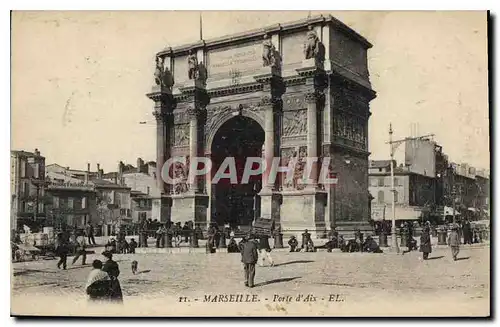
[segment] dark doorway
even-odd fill
[[[251,177],[248,184],[242,184],[241,181],[247,157],[261,157],[265,134],[262,128],[255,120],[240,115],[230,119],[221,126],[217,132],[213,140],[211,152],[212,166],[212,176],[217,172],[220,166],[227,157],[234,157],[238,180],[238,184],[231,184],[229,179],[222,179],[216,184],[212,184],[211,205],[211,219],[219,225],[230,224],[231,227],[235,228],[239,226],[250,226],[255,216],[260,210],[260,203],[257,195],[261,188],[261,175]],[[225,172],[229,171],[227,168]]]

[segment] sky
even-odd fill
[[[107,172],[116,170],[119,160],[135,165],[137,158],[156,160],[156,136],[152,101],[144,95],[152,90],[155,53],[166,47],[190,43],[199,39],[199,12],[162,11],[124,12],[13,12],[12,17],[12,40],[11,149],[32,151],[38,147],[48,164],[55,163],[77,169],[86,169],[88,162],[94,171],[97,163]],[[467,163],[478,168],[489,168],[489,121],[488,98],[487,31],[487,12],[383,12],[341,11],[337,12],[314,12],[310,14],[331,14],[368,39],[374,46],[368,51],[368,62],[372,86],[378,96],[370,103],[369,142],[370,159],[388,159],[388,125],[392,121],[395,139],[432,133],[452,162]],[[256,12],[211,12],[203,12],[203,38],[208,39],[307,17],[307,11]],[[404,156],[404,146],[395,154],[399,162]]]

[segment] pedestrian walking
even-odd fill
[[[105,251],[101,254],[108,260],[104,264],[102,268],[103,271],[107,272],[110,278],[110,290],[109,297],[111,301],[116,302],[123,302],[123,296],[119,280],[118,279],[120,272],[118,263],[112,260],[112,253],[108,251]]]
[[[274,262],[271,256],[271,248],[269,244],[269,240],[268,236],[261,236],[259,239],[259,266],[264,266],[266,261],[268,261],[271,267],[274,266]]]
[[[90,223],[88,223],[86,227],[86,234],[88,238],[88,244],[91,245],[96,245],[94,234],[94,228],[92,224]]]
[[[86,293],[89,297],[89,301],[101,301],[108,300],[110,295],[111,283],[110,285],[111,280],[108,274],[102,270],[103,265],[102,261],[98,260],[94,260],[92,264],[93,268],[88,277],[86,287]]]
[[[85,265],[86,263],[86,250],[85,237],[82,235],[81,235],[77,237],[76,250],[76,254],[74,258],[73,259],[72,264],[74,265],[79,258],[82,257],[82,265]]]
[[[422,232],[422,234],[420,238],[420,250],[423,254],[423,260],[427,260],[429,255],[432,251],[432,247],[430,233],[430,228],[427,226],[425,226]]]
[[[464,240],[464,244],[472,244],[473,239],[472,234],[472,230],[470,222],[467,220],[466,220],[463,225],[463,232],[462,232]]]
[[[56,255],[60,257],[60,259],[57,264],[58,269],[61,269],[61,265],[65,271],[67,268],[67,258],[69,250],[69,246],[67,241],[64,236],[63,233],[58,233],[56,241],[55,248]]]
[[[450,246],[453,259],[455,261],[457,260],[457,256],[459,252],[460,239],[458,231],[458,225],[454,224],[451,231],[447,241],[448,245]]]
[[[253,235],[250,234],[247,241],[242,244],[242,262],[244,266],[245,282],[245,286],[250,287],[250,288],[254,287],[255,271],[255,266],[258,260],[258,247]]]

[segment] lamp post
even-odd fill
[[[392,228],[391,235],[392,239],[391,244],[391,250],[397,253],[399,252],[399,248],[397,244],[396,234],[395,199],[394,175],[394,153],[398,146],[408,141],[416,140],[420,140],[425,138],[434,136],[434,134],[430,134],[416,137],[412,137],[394,141],[393,138],[393,134],[392,123],[390,123],[389,130],[389,142],[387,142],[390,146],[390,155],[391,161],[390,165],[391,177],[391,187],[392,199],[391,203],[392,207]]]
[[[390,164],[391,186],[392,199],[391,202],[392,217],[391,240],[391,250],[396,253],[399,253],[399,248],[397,242],[396,225],[395,202],[395,198],[394,175],[394,153],[395,149],[399,143],[393,143],[393,138],[392,140],[393,135],[392,122],[389,128],[389,133],[390,155]]]

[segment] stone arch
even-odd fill
[[[207,139],[205,153],[207,154],[211,153],[212,145],[215,136],[221,126],[225,123],[236,116],[233,114],[239,111],[230,111],[221,115],[214,123],[209,129]],[[264,131],[264,120],[259,114],[254,111],[247,109],[242,109],[240,112],[242,116],[252,119],[258,123]]]

